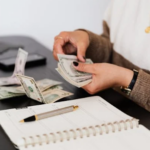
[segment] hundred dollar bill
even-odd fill
[[[27,96],[32,99],[36,100],[40,102],[47,103],[53,102],[61,98],[72,95],[72,93],[65,91],[59,89],[62,87],[58,87],[58,85],[54,85],[54,83],[53,81],[53,86],[49,87],[49,88],[42,92],[38,86],[33,78],[21,75],[16,75],[19,80],[20,80],[21,84],[23,87]],[[49,95],[49,97],[48,99],[47,95]],[[57,82],[57,84],[59,83],[61,82]],[[50,96],[51,94],[51,98]],[[56,81],[55,83],[56,84]],[[48,100],[49,98],[49,101]]]
[[[79,62],[76,56],[72,55],[65,55],[59,54],[57,55],[59,60],[59,64],[64,72],[69,76],[72,77],[76,77],[87,76],[87,75],[91,76],[91,74],[83,72],[78,71],[74,69],[72,65],[73,61],[78,62]],[[86,59],[86,63],[85,61],[86,64],[91,64],[93,63],[91,59]]]
[[[23,75],[24,73],[25,66],[28,54],[27,52],[20,48],[19,48],[15,64],[15,68],[13,73],[11,77],[8,77],[0,78],[0,86],[9,85],[11,85],[20,84],[20,83],[16,77],[16,76],[14,75],[19,74]]]

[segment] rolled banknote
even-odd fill
[[[13,73],[11,77],[8,77],[0,78],[0,86],[9,85],[21,84],[20,83],[18,79],[17,79],[15,75],[18,74],[24,75],[25,66],[28,54],[27,52],[20,48],[19,48],[15,64],[15,68]]]

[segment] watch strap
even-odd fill
[[[131,91],[132,90],[134,86],[138,75],[138,71],[134,69],[133,70],[133,74],[134,72],[133,77],[128,87]]]
[[[128,87],[124,87],[120,86],[122,87],[120,88],[122,92],[126,94],[126,95],[130,95],[131,92],[134,86],[138,76],[138,71],[134,69],[133,70],[133,74],[134,72],[133,77]]]

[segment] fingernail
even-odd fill
[[[86,60],[86,58],[87,57],[83,56],[83,59]]]
[[[78,66],[78,62],[73,62],[74,67],[75,66]]]

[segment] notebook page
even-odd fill
[[[130,129],[125,131],[119,132],[116,131],[115,133],[106,134],[94,136],[79,138],[78,138],[75,140],[69,140],[71,141],[64,140],[63,142],[51,143],[48,144],[44,143],[41,148],[41,146],[37,145],[33,147],[34,146],[30,146],[29,145],[28,150],[47,150],[49,149],[58,150],[98,150],[102,149],[103,150],[148,150],[150,149],[149,142],[150,138],[150,134],[149,130],[142,126],[141,126],[138,128]],[[21,150],[26,150],[26,148],[22,147]]]
[[[9,111],[9,113],[14,113],[12,112],[16,111],[16,109],[8,109],[7,111],[5,110],[0,111],[0,125],[1,123],[1,122],[5,121],[9,121],[9,119],[10,118],[6,117],[6,112]]]
[[[22,109],[11,112],[10,112],[6,110],[5,113],[6,117],[9,121],[2,121],[2,123],[1,124],[5,131],[11,139],[11,140],[15,142],[22,137],[26,137],[39,135],[66,130],[74,129],[79,128],[93,126],[116,121],[125,120],[131,118],[114,107],[101,98],[96,96],[97,97],[90,97],[82,99],[75,100],[58,103],[48,104],[43,105],[39,106],[30,107],[27,109]],[[20,120],[29,116],[40,113],[48,111],[67,106],[71,106],[69,105],[78,105],[79,109],[75,111],[61,115],[41,120],[35,122],[25,123],[19,123]]]

